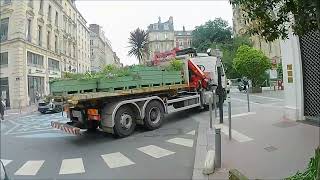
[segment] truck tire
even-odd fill
[[[114,121],[115,121],[114,127],[113,127],[116,137],[120,137],[120,138],[129,136],[130,135],[134,132],[136,124],[134,114],[132,110],[129,106],[121,106],[117,111],[115,117]]]
[[[162,104],[158,101],[150,101],[145,110],[144,125],[144,127],[148,129],[149,130],[153,130],[159,128],[162,124],[164,116],[164,108]]]

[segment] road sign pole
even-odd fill
[[[232,138],[231,123],[231,99],[232,98],[228,97],[228,113],[229,127],[229,140],[233,139]]]
[[[248,112],[250,112],[250,104],[249,91],[249,85],[247,85],[247,100]]]
[[[212,108],[212,104],[213,100],[211,99],[214,97],[210,97],[209,100],[209,106],[210,120],[210,129],[212,129],[212,127],[213,121],[212,123],[213,119],[212,115],[213,113]]]

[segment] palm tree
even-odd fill
[[[145,31],[138,28],[137,29],[131,32],[130,33],[129,42],[130,46],[128,47],[132,48],[128,51],[128,55],[130,56],[134,56],[139,60],[139,64],[144,64],[145,62],[145,58],[147,57],[148,53],[148,32]]]

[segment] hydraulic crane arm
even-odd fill
[[[190,59],[189,61],[188,59],[188,67],[190,71],[191,69],[192,74],[190,80],[190,86],[195,88],[199,88],[200,86],[205,89],[208,88],[208,83],[210,79],[206,76],[204,72]]]

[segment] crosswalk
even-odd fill
[[[101,158],[110,169],[123,167],[135,165],[138,162],[134,162],[131,158],[124,154],[120,152],[113,152],[115,153],[102,154]],[[82,158],[78,157],[80,158],[64,159],[62,160],[60,166],[59,175],[78,174],[85,173],[85,165]],[[172,156],[177,153],[171,149],[166,149],[153,144],[151,145],[144,146],[134,149],[146,155],[146,157],[158,159],[160,158],[164,158],[168,156]],[[29,160],[24,163],[14,174],[16,176],[36,176],[40,172],[42,167],[45,166],[46,162],[45,160]],[[196,131],[191,131],[184,135],[188,138],[182,137],[178,137],[166,140],[166,143],[175,144],[173,145],[188,147],[193,147],[193,138]],[[1,159],[2,163],[6,166],[14,161],[6,159]]]

